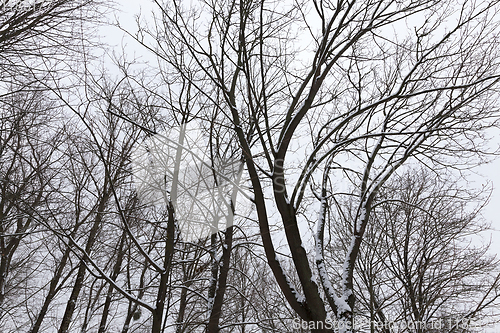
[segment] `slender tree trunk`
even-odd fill
[[[117,249],[117,259],[113,269],[113,272],[111,278],[115,282],[120,272],[123,261],[124,253],[123,249],[125,242],[126,236],[126,232],[124,231],[121,236],[119,245]],[[104,333],[105,331],[110,307],[111,305],[113,291],[114,289],[112,285],[109,285],[106,298],[103,309],[103,311],[100,323],[98,333]]]
[[[97,210],[96,215],[85,249],[85,254],[82,254],[83,257],[78,266],[78,271],[72,291],[71,295],[68,301],[58,333],[67,333],[72,320],[72,317],[76,307],[76,303],[79,297],[83,284],[87,267],[87,260],[86,256],[89,256],[96,239],[102,223],[102,219],[106,204],[110,196],[110,192],[107,185],[109,183],[106,181],[104,186],[104,190]]]
[[[221,314],[222,306],[227,284],[227,279],[229,270],[230,260],[230,256],[232,248],[233,232],[233,226],[231,226],[226,229],[225,235],[225,239],[223,248],[222,261],[222,268],[221,266],[218,282],[218,286],[211,312],[207,329],[207,333],[214,333],[219,332],[219,323]]]
[[[134,315],[139,307],[139,305],[130,301],[129,306],[128,312],[123,325],[121,333],[127,333],[130,327],[130,324]],[[145,259],[144,267],[142,269],[139,281],[139,285],[137,299],[141,300],[145,293],[145,276],[147,272],[149,267],[148,265],[149,263],[147,259]],[[130,260],[127,264],[127,274],[128,288],[131,289],[130,276]]]
[[[40,329],[42,323],[48,311],[48,309],[52,301],[59,290],[58,286],[62,276],[65,267],[71,251],[68,247],[64,253],[59,264],[58,265],[49,286],[49,290],[40,311],[37,316],[35,322],[29,332],[30,333],[38,333]]]
[[[167,210],[168,211],[167,234],[167,238],[165,246],[164,263],[164,269],[160,275],[160,284],[158,291],[155,310],[153,313],[153,320],[152,333],[161,333],[163,315],[165,304],[166,295],[168,288],[168,280],[173,256],[174,248],[175,224],[174,206],[170,200]]]

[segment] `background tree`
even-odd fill
[[[151,324],[153,332],[159,332],[174,325],[167,320],[173,315],[178,315],[177,326],[209,326],[208,331],[217,330],[228,276],[232,239],[232,220],[235,214],[231,210],[231,204],[236,198],[234,186],[229,183],[224,190],[222,186],[225,171],[213,171],[232,167],[224,164],[224,160],[233,156],[231,150],[223,146],[222,134],[217,136],[217,141],[207,141],[209,161],[194,166],[195,183],[183,172],[181,162],[194,153],[188,147],[196,144],[186,126],[192,118],[189,112],[177,114],[171,108],[177,100],[160,98],[149,104],[157,96],[138,93],[131,88],[135,81],[125,77],[109,88],[105,77],[95,77],[88,73],[87,94],[75,107],[68,101],[67,105],[84,125],[90,138],[83,146],[89,146],[76,155],[89,156],[80,163],[86,167],[90,182],[85,192],[95,189],[96,193],[107,193],[106,202],[93,207],[93,198],[84,201],[91,205],[84,209],[95,219],[87,237],[81,229],[77,235],[83,235],[78,239],[64,231],[59,233],[80,261],[75,282],[60,328],[61,332],[67,331],[77,308],[82,289],[90,283],[90,291],[102,292],[102,284],[94,281],[103,280],[109,284],[108,288],[130,301],[128,313],[122,331],[130,330],[130,320],[140,320],[139,325]],[[101,242],[112,249],[120,242],[114,237],[102,238],[109,224],[118,225],[126,234],[126,238],[132,245],[132,256],[126,256],[119,260],[145,261],[139,282],[141,286],[138,293],[129,292],[138,281],[128,277],[124,282],[121,268],[129,267],[117,262],[111,273],[107,254],[92,250]],[[216,224],[214,232],[192,238],[187,228],[178,228],[178,223],[186,223],[185,219],[201,219],[203,224],[222,223],[225,227],[219,232]],[[130,195],[139,201],[137,229],[132,229],[126,217],[128,213],[124,208]],[[185,321],[185,310],[188,296],[196,299],[191,304],[197,308],[205,306],[192,323]],[[142,125],[146,121],[152,121],[157,127],[171,132],[170,139],[175,141],[172,149],[169,139]],[[87,308],[80,306],[86,312],[83,327],[88,327],[87,315],[94,311],[88,307],[96,307],[99,294],[89,299]],[[199,281],[195,284],[184,276],[181,286],[176,285],[180,275],[179,267],[189,267],[189,275]],[[162,112],[179,126],[156,121],[155,112]],[[147,172],[136,171],[132,178],[132,160]],[[236,168],[228,173],[241,172],[241,163],[235,163]],[[100,329],[105,330],[104,318],[108,315],[103,312]],[[66,96],[54,90],[60,100],[67,101]],[[144,309],[151,314],[141,320],[141,314]],[[76,314],[79,319],[74,323],[81,326],[81,315]],[[86,272],[90,270],[89,282],[85,282]],[[148,174],[151,162],[154,161],[152,173]],[[187,92],[178,98],[191,98]],[[201,297],[201,290],[207,290],[206,297]],[[179,309],[175,305],[180,293]],[[112,305],[107,300],[106,312]],[[129,187],[135,179],[136,188]],[[209,272],[211,277],[199,277]],[[91,119],[87,117],[91,113],[96,115]],[[211,272],[207,265],[207,259],[211,267]],[[163,149],[169,149],[170,155]]]
[[[489,228],[483,221],[480,213],[485,204],[483,193],[467,190],[464,184],[424,169],[409,169],[393,178],[380,192],[372,214],[372,228],[366,233],[365,242],[356,267],[356,288],[359,301],[356,313],[370,321],[381,324],[370,327],[372,332],[389,332],[388,326],[411,322],[418,323],[441,323],[441,332],[474,331],[474,326],[487,324],[490,310],[498,306],[500,280],[498,260],[488,252],[490,241],[479,237],[486,236]],[[344,221],[350,229],[350,219],[344,220],[345,216],[336,216],[334,204],[329,221]],[[337,233],[338,223],[329,224],[332,236]],[[417,327],[415,332],[426,332],[430,329]]]
[[[97,22],[97,5],[102,11],[105,7],[97,1],[89,0],[15,1],[3,1],[0,5],[0,69],[1,97],[18,90],[29,90],[29,85],[39,80],[47,81],[52,76],[59,74],[77,59],[76,53],[81,51],[84,42],[86,48],[90,48],[92,44],[97,44],[91,37],[95,34],[88,22]]]
[[[24,320],[16,307],[20,304],[31,304],[30,298],[40,292],[41,285],[32,281],[32,277],[40,270],[40,264],[50,256],[43,252],[43,245],[38,237],[47,233],[42,225],[51,219],[50,212],[57,203],[61,152],[56,148],[61,144],[62,134],[60,128],[52,127],[50,121],[60,116],[60,110],[55,103],[47,99],[46,94],[40,90],[14,92],[0,101],[1,114],[0,133],[0,278],[0,327],[23,327]]]

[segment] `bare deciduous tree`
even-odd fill
[[[157,1],[158,13],[154,27],[141,26],[136,39],[153,52],[167,70],[174,74],[169,82],[171,87],[187,80],[198,93],[195,104],[217,108],[217,118],[210,121],[223,124],[229,120],[236,134],[249,176],[262,241],[268,263],[281,290],[290,305],[303,320],[311,323],[313,331],[330,331],[314,324],[324,323],[329,313],[350,333],[355,303],[354,270],[378,191],[402,165],[411,162],[421,163],[431,168],[458,168],[472,165],[475,158],[485,151],[481,144],[485,129],[494,126],[498,114],[495,89],[499,79],[497,43],[498,23],[492,19],[498,9],[496,1],[477,3],[463,2],[453,11],[450,3],[431,1],[404,2],[390,1],[339,1],[283,2],[229,1],[196,2],[188,6],[176,1],[166,3]],[[346,194],[356,201],[351,233],[345,236],[349,246],[344,260],[342,277],[335,288],[324,262],[324,226],[330,198]],[[272,228],[281,225],[288,246],[299,284],[292,284],[275,249]],[[312,214],[319,214],[314,238],[301,233],[301,223]],[[347,183],[357,190],[351,193],[342,193]],[[419,21],[413,28],[401,29],[413,20]],[[338,183],[331,192],[325,188],[330,182]],[[310,250],[316,251],[312,266]],[[279,224],[274,218],[276,212],[280,215]],[[306,238],[316,243],[307,245]]]
[[[365,323],[371,322],[370,332],[389,332],[391,327],[402,327],[408,323],[424,323],[428,325],[441,326],[441,332],[453,332],[463,328],[471,330],[473,325],[486,325],[485,315],[498,305],[500,282],[498,259],[488,253],[489,245],[488,240],[477,238],[487,236],[488,226],[482,221],[480,213],[485,203],[483,193],[467,190],[464,185],[449,178],[426,170],[410,169],[390,180],[380,192],[373,209],[371,228],[367,231],[356,267],[356,294],[359,301],[356,310],[357,315],[366,318]],[[346,232],[337,230],[343,225],[352,229],[351,220],[336,214],[336,206],[332,205],[330,214],[336,218],[329,220],[345,222],[327,225],[332,235],[342,235]],[[426,332],[426,327],[416,327],[415,332]],[[483,323],[474,324],[475,319]],[[335,258],[330,258],[331,262],[336,262]],[[347,207],[339,209],[348,211]]]
[[[12,93],[0,102],[1,121],[0,126],[0,269],[0,327],[9,327],[8,323],[22,326],[24,319],[16,312],[16,305],[28,302],[32,294],[37,294],[41,285],[30,280],[36,274],[42,261],[46,259],[42,246],[36,233],[45,234],[42,224],[50,220],[50,211],[53,207],[58,188],[57,176],[60,166],[57,146],[61,144],[62,136],[59,128],[51,128],[49,120],[58,118],[58,107],[50,101],[41,90]]]
[[[0,5],[0,80],[2,90],[0,97],[10,93],[8,87],[16,86],[10,92],[20,90],[29,90],[29,85],[39,80],[46,81],[57,72],[63,71],[65,66],[79,58],[74,55],[81,51],[83,40],[88,48],[94,43],[91,37],[94,33],[89,22],[97,22],[96,15],[98,6],[103,9],[102,3],[92,0],[16,1],[3,1]],[[67,62],[64,66],[60,66],[63,62]]]

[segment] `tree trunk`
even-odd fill
[[[121,236],[119,245],[117,249],[117,259],[113,271],[111,278],[115,282],[120,272],[123,260],[124,254],[123,248],[125,243],[126,236],[126,232],[124,231]],[[106,325],[112,298],[113,289],[114,289],[112,285],[109,285],[106,298],[104,305],[103,312],[100,323],[98,333],[105,333]]]
[[[100,200],[96,215],[85,249],[85,254],[82,254],[82,258],[78,266],[78,271],[70,298],[69,298],[63,318],[58,333],[67,333],[75,310],[77,301],[84,282],[88,259],[87,258],[90,254],[99,230],[101,226],[103,214],[110,195],[110,191],[107,187],[108,182],[105,181],[103,194]]]
[[[160,278],[160,283],[158,291],[155,310],[153,313],[153,320],[152,333],[161,333],[163,314],[165,303],[166,295],[168,288],[168,280],[173,256],[174,248],[175,226],[174,206],[170,200],[167,210],[168,212],[167,233],[167,237],[165,246],[164,263],[164,269],[161,273]]]

